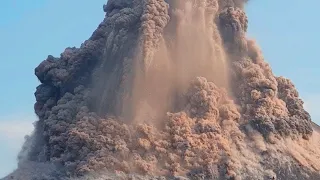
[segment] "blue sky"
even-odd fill
[[[0,89],[0,177],[2,177],[14,169],[16,165],[16,156],[23,141],[23,136],[32,131],[32,123],[36,118],[33,113],[33,105],[35,100],[33,94],[38,83],[34,73],[34,68],[50,54],[57,56],[68,46],[78,46],[89,37],[104,16],[102,6],[107,0],[35,0],[31,2],[20,0],[0,0],[0,55],[3,63],[0,67],[0,81],[3,85]],[[320,75],[318,55],[320,51],[319,40],[320,24],[316,23],[320,17],[317,11],[320,4],[319,0],[309,0],[307,4],[299,0],[280,0],[256,1],[252,0],[246,8],[249,19],[249,37],[255,38],[263,51],[265,58],[271,65],[275,74],[284,76],[292,79],[306,103],[306,107],[311,114],[314,121],[320,123],[320,113],[317,109],[317,104],[320,100],[320,81],[317,79]]]

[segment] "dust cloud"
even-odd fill
[[[67,48],[59,58],[49,56],[35,69],[35,73],[41,83],[35,93],[36,100],[35,111],[39,118],[35,125],[35,130],[32,136],[28,137],[20,154],[19,168],[4,179],[197,179],[300,179],[320,179],[319,129],[311,120],[309,114],[303,108],[303,102],[291,81],[283,77],[275,77],[254,40],[246,38],[248,20],[243,8],[247,1],[241,0],[109,0],[103,8],[107,15],[89,39],[84,42],[80,48]]]

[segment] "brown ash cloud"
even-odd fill
[[[246,0],[110,0],[103,7],[105,18],[89,39],[78,48],[68,48],[58,57],[48,56],[35,70],[35,74],[41,83],[35,90],[36,102],[34,108],[38,117],[33,134],[27,138],[19,157],[19,168],[4,179],[208,179],[286,179],[320,179],[319,151],[318,130],[314,130],[310,115],[303,109],[303,102],[290,79],[275,76],[254,40],[246,38],[248,19],[243,9]]]

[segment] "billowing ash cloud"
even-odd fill
[[[303,108],[303,103],[291,81],[283,77],[275,77],[254,41],[246,38],[248,19],[243,9],[246,0],[110,0],[102,7],[106,14],[103,21],[89,39],[78,48],[68,48],[58,57],[48,56],[35,70],[35,74],[41,83],[36,90],[35,112],[39,118],[35,125],[35,131],[32,136],[28,137],[19,156],[19,168],[5,179],[198,179],[320,179],[319,130],[315,131],[309,115]]]

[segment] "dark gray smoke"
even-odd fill
[[[35,125],[35,132],[27,138],[19,157],[19,168],[4,179],[30,180],[37,179],[226,179],[320,179],[319,129],[315,131],[310,116],[303,108],[303,103],[291,81],[283,77],[275,77],[254,41],[246,38],[248,20],[243,8],[247,1],[243,0],[110,0],[102,7],[106,14],[103,21],[89,39],[78,48],[68,48],[58,57],[49,56],[35,70],[35,74],[41,83],[37,88],[35,93],[36,101],[34,109],[39,118]]]

